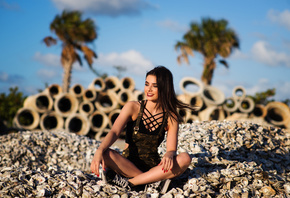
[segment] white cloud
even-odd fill
[[[3,9],[15,11],[20,10],[20,6],[16,3],[8,3],[8,2],[4,0],[0,0],[0,8],[5,8]]]
[[[267,65],[274,66],[285,66],[290,67],[290,56],[283,52],[276,52],[267,42],[263,41],[257,41],[253,46],[251,50],[253,57],[256,61],[258,61]]]
[[[288,10],[284,10],[286,11],[281,12],[274,10],[270,10],[267,15],[269,19],[273,22],[283,26],[287,28],[289,31],[290,29],[290,11]]]
[[[41,69],[37,71],[37,75],[41,78],[47,80],[55,77],[59,75],[59,73],[53,70]]]
[[[40,62],[45,65],[50,66],[59,66],[61,65],[60,61],[60,57],[59,55],[51,54],[41,54],[40,52],[36,52],[33,58],[35,60]]]
[[[230,58],[235,59],[247,59],[250,57],[248,55],[244,53],[237,49],[236,48],[230,56]]]
[[[9,76],[6,72],[0,72],[0,81],[3,81],[4,82],[8,80]]]
[[[177,32],[184,32],[188,31],[188,27],[180,24],[178,22],[170,20],[163,20],[165,21],[161,21],[157,22],[157,26],[158,25],[161,27],[163,27],[171,30]]]
[[[108,67],[117,66],[122,66],[127,68],[126,72],[139,75],[144,75],[148,70],[153,68],[153,66],[152,62],[144,57],[138,52],[134,50],[131,50],[126,52],[120,53],[116,53],[104,54],[100,53],[98,57],[98,59],[96,59],[96,64],[100,66]]]
[[[81,0],[83,1],[75,0],[52,0],[58,9],[62,10],[66,9],[71,10],[77,10],[89,12],[98,15],[106,15],[115,17],[121,15],[136,15],[140,14],[143,9],[148,9],[156,7],[143,0]]]

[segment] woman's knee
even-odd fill
[[[180,157],[180,161],[181,165],[187,167],[191,164],[191,160],[192,160],[188,153],[184,152],[185,153],[180,153],[178,156]]]

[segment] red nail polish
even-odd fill
[[[99,177],[99,175],[96,176]]]
[[[162,170],[164,170],[163,167]]]

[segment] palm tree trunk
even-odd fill
[[[73,61],[65,61],[63,64],[64,73],[63,76],[63,92],[66,93],[69,91],[70,84],[71,80],[72,62]]]
[[[213,73],[216,67],[216,65],[213,57],[205,57],[204,60],[204,68],[201,79],[203,83],[207,85],[211,85],[212,80],[213,76]]]

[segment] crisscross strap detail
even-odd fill
[[[146,111],[143,112],[142,122],[143,120],[144,125],[146,128],[147,129],[151,132],[156,130],[160,125],[162,125],[164,117],[164,112],[161,112],[154,115],[153,116],[145,106],[145,108]]]
[[[164,112],[159,113],[154,115],[151,114],[145,106],[145,102],[143,99],[141,102],[140,112],[139,110],[138,116],[136,122],[136,124],[134,128],[134,134],[137,134],[139,130],[139,125],[142,118],[144,125],[150,132],[155,131],[163,122],[163,127],[165,123],[164,118],[166,121],[168,116],[166,112],[165,115],[165,116],[163,119]],[[150,118],[144,111],[144,107],[146,110],[150,115]],[[157,121],[160,119],[162,119],[161,121]],[[144,117],[143,115],[144,112]]]

